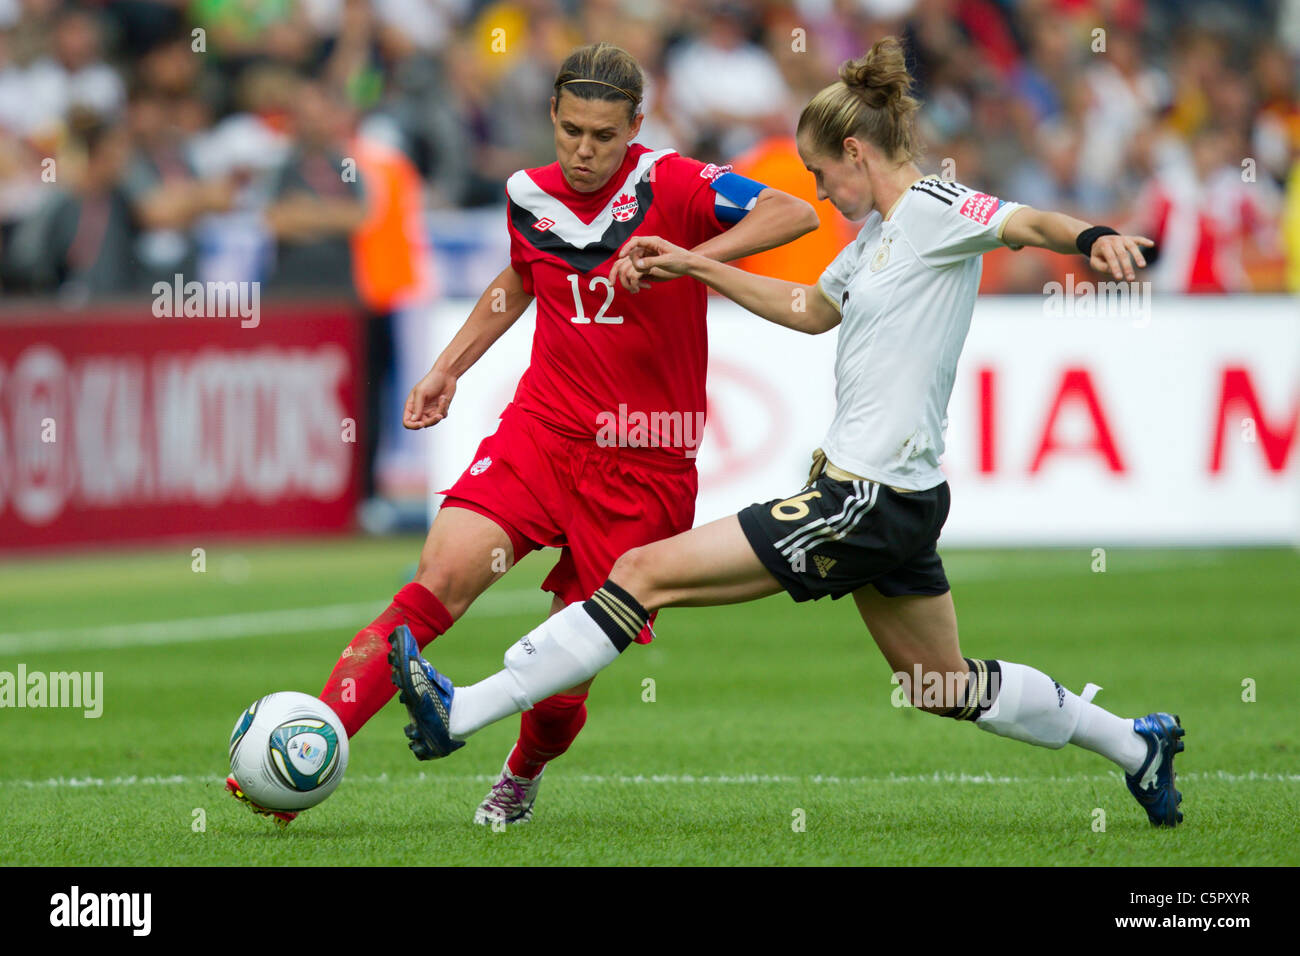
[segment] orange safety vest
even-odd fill
[[[826,200],[817,202],[815,179],[799,158],[794,137],[780,136],[766,139],[733,162],[734,172],[807,201],[816,209],[820,224],[818,229],[788,244],[735,261],[733,265],[750,272],[809,285],[814,284],[836,255],[855,238],[862,224],[851,224]]]
[[[429,244],[424,222],[422,181],[414,165],[399,149],[358,137],[353,142],[353,152],[362,181],[367,217],[351,237],[354,283],[362,303],[372,311],[382,313],[430,294],[433,290]]]

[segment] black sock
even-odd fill
[[[633,596],[609,579],[584,604],[584,608],[601,628],[619,652],[623,651],[649,622],[649,614]]]
[[[941,713],[940,716],[963,720],[973,721],[988,710],[996,699],[1000,684],[1000,666],[997,660],[975,660],[963,658],[969,670],[968,679],[955,707]]]

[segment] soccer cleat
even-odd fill
[[[244,804],[253,812],[260,815],[272,818],[278,828],[282,830],[299,815],[297,811],[275,811],[264,808],[256,804],[245,795],[233,775],[227,778],[226,789],[238,800]]]
[[[398,689],[400,702],[405,705],[412,722],[405,727],[410,749],[420,761],[444,757],[463,746],[465,742],[452,739],[449,729],[449,715],[454,695],[454,687],[450,679],[441,674],[420,656],[417,644],[407,625],[400,625],[387,637],[391,647],[388,659],[392,669],[392,680]]]
[[[1137,772],[1125,778],[1129,790],[1143,807],[1153,825],[1172,827],[1183,821],[1183,814],[1178,808],[1183,796],[1175,787],[1174,756],[1184,750],[1183,736],[1185,732],[1178,716],[1165,713],[1153,713],[1133,721],[1134,730],[1147,741],[1148,751],[1147,758]]]
[[[519,777],[511,773],[508,764],[503,767],[501,778],[491,789],[475,812],[474,822],[479,825],[496,826],[530,822],[534,805],[544,769],[534,778]]]

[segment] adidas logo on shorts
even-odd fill
[[[829,571],[836,563],[836,559],[826,557],[819,555],[814,555],[813,559],[818,571],[823,579],[826,578]]]

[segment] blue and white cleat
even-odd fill
[[[392,669],[392,680],[398,689],[400,702],[405,705],[412,720],[405,728],[410,748],[420,761],[444,757],[463,746],[464,742],[452,738],[449,729],[449,716],[455,689],[450,679],[440,673],[421,657],[417,644],[407,625],[400,625],[387,637],[391,647],[388,659]]]
[[[1153,825],[1172,827],[1183,821],[1183,814],[1178,808],[1183,796],[1175,787],[1174,756],[1184,750],[1183,736],[1185,732],[1178,716],[1165,713],[1153,713],[1133,720],[1134,731],[1144,738],[1148,745],[1148,756],[1137,772],[1125,778],[1129,790],[1143,807]]]

